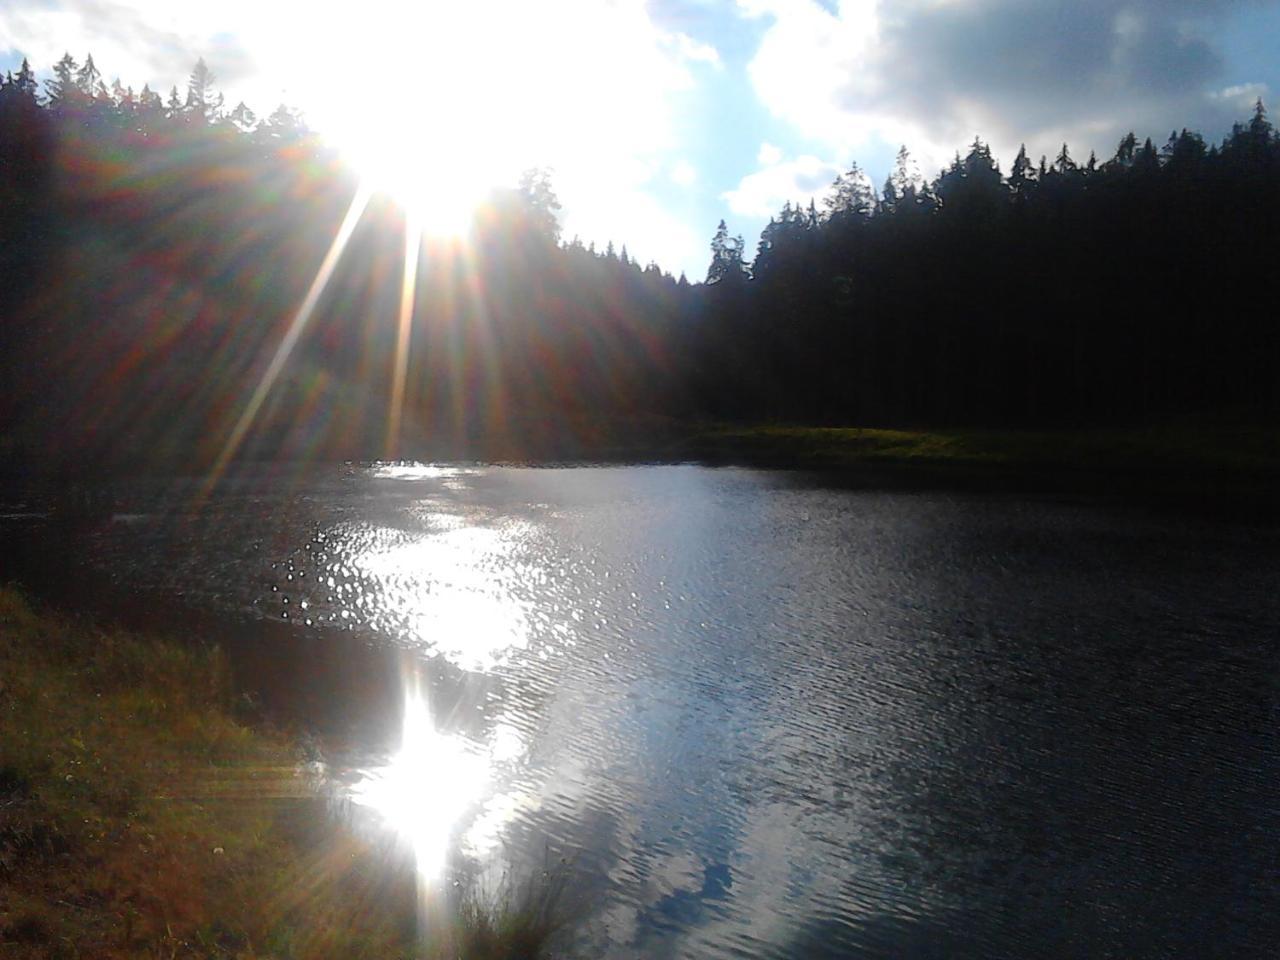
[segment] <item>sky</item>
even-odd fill
[[[242,99],[262,116],[286,102],[379,184],[411,197],[427,218],[464,205],[531,165],[550,167],[566,239],[626,245],[631,256],[696,281],[705,277],[711,236],[721,218],[754,249],[760,228],[787,202],[821,201],[834,177],[855,162],[879,185],[904,144],[928,177],[980,135],[1006,168],[1023,141],[1034,159],[1069,143],[1074,157],[1107,159],[1127,130],[1162,144],[1174,128],[1188,127],[1217,142],[1263,98],[1270,104],[1280,90],[1280,0],[539,0],[473,0],[409,3],[375,0],[333,6],[268,0],[0,0],[0,70],[15,68],[25,55],[41,79],[65,51],[82,60],[90,51],[106,79],[165,91],[184,84],[197,57],[204,57],[231,105]]]

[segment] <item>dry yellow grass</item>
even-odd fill
[[[503,900],[480,906],[474,898],[436,909],[445,919],[424,939],[417,930],[418,894],[412,864],[386,846],[358,838],[331,814],[327,801],[312,790],[295,744],[282,735],[244,725],[232,715],[228,673],[219,651],[197,645],[142,638],[38,611],[12,588],[0,588],[0,956],[7,958],[257,958],[540,957],[554,926],[546,897],[529,900],[540,914]]]

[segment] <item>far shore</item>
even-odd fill
[[[976,492],[1113,496],[1265,516],[1280,515],[1280,426],[1206,419],[1167,424],[1047,430],[981,429],[915,429],[758,423],[692,423],[666,418],[613,420],[582,417],[568,421],[511,423],[502,431],[462,436],[417,429],[390,455],[373,448],[332,445],[300,454],[286,440],[249,442],[229,467],[405,461],[553,467],[560,466],[687,463],[821,472],[839,483],[861,488],[962,490]],[[102,480],[147,476],[190,476],[207,474],[211,458],[195,454],[180,456],[167,447],[120,443],[109,457],[52,456],[1,443],[0,487],[62,482],[89,487]]]

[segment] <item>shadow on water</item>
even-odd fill
[[[84,542],[98,525],[110,521],[110,515],[62,509],[9,525],[0,566],[0,579],[17,582],[34,595],[52,605],[131,630],[218,645],[227,654],[241,710],[294,730],[308,738],[319,737],[330,751],[361,756],[389,751],[399,735],[404,711],[404,678],[409,668],[420,669],[428,684],[433,711],[451,727],[473,725],[483,714],[474,708],[491,693],[492,682],[474,677],[438,658],[425,665],[418,654],[395,646],[367,630],[312,624],[307,626],[208,606],[207,598],[191,598],[152,587],[138,589],[119,582],[106,571],[86,563],[70,546]]]

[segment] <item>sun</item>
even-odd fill
[[[466,154],[453,153],[418,130],[368,129],[370,124],[357,121],[351,130],[339,133],[335,138],[340,151],[359,176],[363,187],[371,193],[388,195],[405,210],[409,221],[417,225],[425,235],[446,238],[466,235],[475,213],[497,182],[497,175],[486,172],[483,164],[469,164]]]
[[[366,189],[395,198],[427,235],[454,236],[466,233],[476,210],[496,187],[512,184],[537,152],[545,122],[531,103],[554,104],[550,91],[540,89],[541,72],[530,60],[546,21],[522,15],[521,23],[494,24],[494,10],[482,4],[392,4],[368,0],[365,11],[342,24],[343,39],[350,49],[366,51],[372,67],[356,76],[347,74],[311,98],[316,127],[354,168]]]

